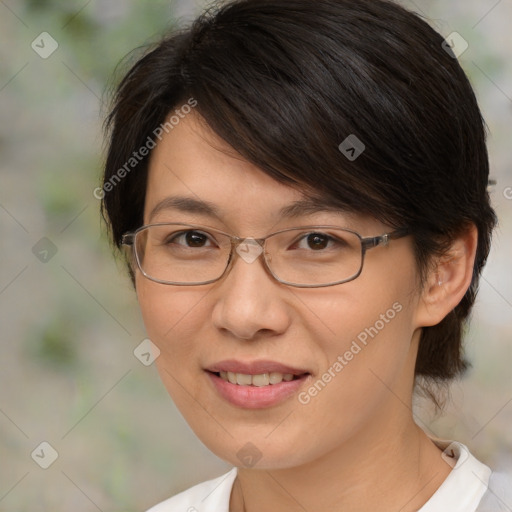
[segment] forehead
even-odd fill
[[[339,217],[338,223],[343,221],[347,225],[354,216],[338,207],[328,206],[326,201],[308,199],[303,191],[280,183],[243,158],[206,126],[196,114],[190,114],[164,136],[153,151],[150,161],[144,215],[144,223],[172,221],[171,215],[187,213],[189,218],[198,222],[207,219],[222,223],[223,227],[236,230],[246,228],[267,230],[281,221],[328,212]]]
[[[279,183],[242,158],[229,146],[204,125],[196,115],[189,115],[163,137],[154,150],[150,162],[148,184],[148,208],[152,201],[159,199],[171,192],[190,195],[206,201],[213,200],[239,212],[241,206],[245,212],[257,209],[263,198],[267,207],[273,207],[287,200],[299,198],[302,194],[296,190]],[[243,204],[240,197],[244,198]]]

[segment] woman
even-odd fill
[[[488,490],[492,472],[459,443],[431,438],[414,421],[411,407],[414,389],[426,391],[436,401],[435,387],[461,375],[466,367],[461,336],[473,303],[496,219],[487,195],[488,165],[484,127],[473,91],[450,46],[420,18],[391,2],[371,0],[239,0],[200,17],[191,28],[169,36],[133,66],[121,83],[108,121],[110,137],[103,187],[103,209],[115,245],[128,247],[128,263],[161,378],[188,423],[208,449],[235,466],[228,474],[197,486],[155,507],[151,511],[367,511],[475,511],[496,495]]]

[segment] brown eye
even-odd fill
[[[341,236],[333,236],[323,232],[311,232],[307,233],[302,233],[291,245],[288,249],[297,250],[301,250],[306,253],[310,253],[314,252],[321,253],[345,250],[348,244],[346,242]]]
[[[185,239],[187,243],[190,247],[203,247],[204,245],[207,241],[207,237],[197,232],[187,232],[185,236]]]
[[[201,248],[207,246],[208,243],[211,242],[207,235],[198,231],[187,231],[178,233],[169,238],[166,243],[169,244],[181,245],[181,246],[193,248]]]
[[[324,234],[318,233],[312,233],[307,236],[307,241],[308,247],[314,250],[325,249],[328,245],[330,237]]]

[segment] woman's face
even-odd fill
[[[232,464],[281,469],[311,462],[357,438],[373,443],[395,426],[412,420],[409,407],[419,332],[416,320],[419,298],[416,291],[417,275],[410,238],[406,237],[368,251],[361,276],[349,283],[321,288],[296,288],[279,283],[266,271],[261,257],[250,263],[236,254],[231,270],[219,281],[203,286],[168,286],[148,280],[137,270],[136,289],[148,335],[161,351],[156,363],[164,384],[187,422],[209,449]],[[205,225],[242,237],[260,238],[285,228],[307,225],[334,225],[353,229],[363,236],[375,236],[390,231],[389,227],[373,219],[330,210],[281,218],[280,210],[303,198],[301,192],[277,182],[237,155],[191,114],[165,136],[154,150],[150,165],[144,215],[144,223],[173,222]],[[296,373],[295,380],[261,386],[231,384],[211,372],[224,369],[247,374],[272,373],[276,382],[282,380],[280,373]],[[214,204],[218,216],[199,211],[191,212],[174,207],[153,209],[164,200],[175,195]]]

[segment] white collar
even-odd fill
[[[451,512],[474,512],[487,490],[491,473],[491,469],[479,461],[471,454],[466,446],[458,442],[430,438],[443,452],[442,457],[453,469],[443,483],[425,505],[418,512],[436,512],[447,510]]]

